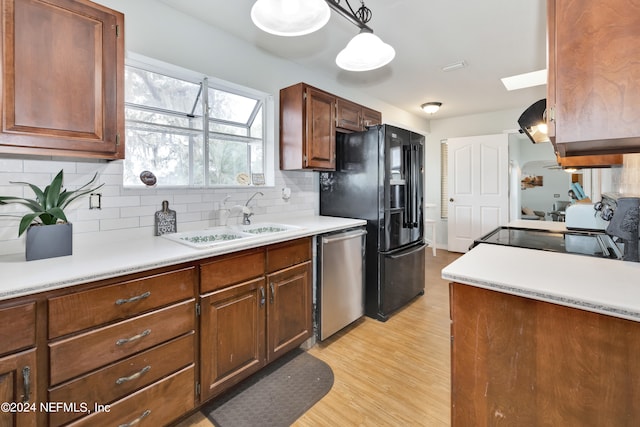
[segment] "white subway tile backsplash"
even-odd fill
[[[207,189],[122,188],[123,161],[104,162],[100,160],[48,159],[20,158],[14,156],[0,157],[0,195],[33,197],[33,193],[28,186],[12,184],[8,181],[25,181],[46,187],[61,168],[65,171],[65,188],[74,189],[88,182],[98,171],[98,182],[106,184],[97,191],[102,195],[102,209],[89,210],[88,198],[82,198],[74,202],[66,211],[68,218],[74,225],[74,235],[97,232],[110,233],[138,228],[152,230],[154,223],[154,213],[162,208],[162,200],[168,200],[170,208],[177,212],[178,230],[207,227],[220,225],[219,208],[230,209],[234,206],[243,206],[255,192],[260,191],[263,195],[255,195],[249,206],[254,213],[252,221],[270,220],[271,216],[285,215],[290,216],[318,213],[317,179],[315,172],[276,171],[275,187],[262,187]],[[17,238],[18,218],[0,216],[0,255],[24,251],[24,237]],[[22,206],[0,206],[0,214],[12,212],[19,214],[27,211]],[[242,220],[242,214],[236,210],[227,224],[239,224]],[[282,187],[291,188],[292,196],[287,202],[281,198]],[[222,204],[226,196],[230,198]]]
[[[105,207],[141,207],[140,200],[140,196],[121,196],[119,197],[102,197],[102,206]]]
[[[133,218],[128,218],[110,219],[100,220],[100,231],[104,231],[111,230],[131,228],[136,228],[140,226],[140,221],[139,217],[131,217]]]
[[[23,172],[23,161],[18,159],[6,159],[0,158],[0,171],[3,171],[5,173],[14,173],[19,172],[17,173]]]

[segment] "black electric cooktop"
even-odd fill
[[[604,258],[621,259],[622,253],[610,236],[602,231],[567,231],[561,232],[509,227],[500,227],[473,242],[472,248],[481,243],[502,245],[564,253],[568,253],[585,255]]]

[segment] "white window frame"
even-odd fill
[[[205,75],[179,66],[161,61],[138,54],[129,52],[125,60],[125,65],[168,76],[197,84],[204,81],[208,85],[207,89],[212,88],[223,90],[228,92],[261,100],[264,117],[263,130],[263,164],[264,184],[259,187],[273,187],[275,183],[275,116],[274,97],[267,93],[233,83],[214,77]],[[235,185],[225,184],[208,184],[208,169],[205,173],[205,185],[158,185],[158,188],[168,189],[173,188],[236,188],[257,187],[253,184],[246,185],[240,184]],[[210,132],[205,118],[202,126],[205,139],[205,155],[208,159],[207,139]],[[123,183],[124,188],[141,188],[141,186]],[[207,90],[203,90],[203,97],[206,102]],[[205,111],[202,116],[207,116]]]

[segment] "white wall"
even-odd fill
[[[302,81],[382,112],[385,122],[408,128],[426,135],[430,126],[426,118],[414,115],[378,100],[369,93],[348,88],[295,64],[273,56],[216,28],[171,9],[163,3],[152,0],[100,0],[101,4],[125,13],[125,38],[126,50],[269,93],[274,95],[276,106],[276,141],[277,145],[279,89]],[[139,190],[124,189],[121,184],[122,161],[105,162],[82,160],[0,155],[0,195],[32,195],[30,189],[10,184],[9,181],[26,181],[41,185],[47,184],[60,169],[65,170],[65,186],[71,189],[87,181],[97,172],[105,185],[100,191],[102,196],[102,210],[88,210],[88,199],[79,200],[69,212],[69,218],[74,224],[74,236],[85,233],[147,228],[151,234],[153,223],[153,213],[160,209],[163,200],[169,200],[171,208],[177,211],[179,229],[217,225],[216,209],[227,193],[233,197],[230,203],[244,203],[256,189],[176,190],[143,189]],[[300,215],[318,213],[318,189],[317,172],[279,171],[277,146],[275,153],[275,188],[259,188],[266,195],[254,199],[252,205],[258,220],[279,214]],[[0,217],[0,254],[24,252],[24,238],[17,239],[18,218]],[[291,200],[285,201],[281,198],[281,187],[292,188]],[[1,207],[2,212],[7,212],[7,207]]]

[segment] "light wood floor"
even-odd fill
[[[450,333],[448,283],[440,278],[441,269],[461,255],[441,250],[437,250],[437,257],[433,257],[428,249],[426,259],[426,278],[425,295],[416,299],[384,323],[365,317],[325,341],[310,348],[309,353],[329,364],[334,372],[334,384],[330,392],[293,424],[297,427],[338,426],[427,426],[431,427],[450,426]],[[180,423],[178,427],[208,427],[212,425],[205,417],[198,413]]]

